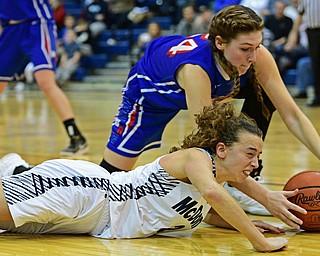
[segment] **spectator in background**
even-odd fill
[[[298,15],[298,9],[297,11],[298,4],[298,0],[291,0],[287,5],[284,10],[284,15],[291,18],[294,22],[297,19]]]
[[[293,23],[292,19],[284,15],[284,10],[286,6],[286,5],[283,1],[279,0],[275,2],[275,13],[266,16],[264,21],[265,25],[266,28],[270,30],[273,34],[274,38],[274,40],[272,43],[273,48],[276,48],[285,44],[290,31],[292,29]]]
[[[298,44],[294,45],[290,45],[290,40],[285,44],[285,49],[289,57],[293,51],[293,53],[304,50],[304,55],[300,55],[298,60],[296,60],[296,65],[292,68],[296,68],[296,77],[295,81],[297,92],[291,96],[295,98],[302,99],[308,98],[307,89],[308,86],[314,84],[314,77],[312,69],[312,64],[311,59],[309,55],[308,44],[308,40],[306,31],[307,27],[306,18],[304,15],[302,22],[299,27],[298,36]],[[298,0],[292,0],[289,6],[286,7],[284,12],[289,14],[288,15],[295,21],[299,15],[298,10]]]
[[[308,41],[308,45],[310,56],[312,61],[312,65],[314,77],[314,90],[315,96],[313,100],[305,105],[312,107],[320,107],[320,45],[320,15],[319,17],[320,9],[320,0],[300,0],[298,7],[298,12],[299,14],[290,33],[288,45],[292,47],[296,45],[298,41],[299,33],[299,28],[303,21],[303,17],[305,17],[306,21]]]
[[[122,1],[116,0],[108,0],[109,9],[111,14],[110,19],[111,28],[125,29],[126,28],[130,27],[133,23],[128,19],[128,15],[131,10],[135,7],[135,1],[133,0],[120,0]]]
[[[49,3],[53,11],[54,19],[56,23],[58,32],[59,33],[64,26],[65,25],[64,23],[65,21],[66,11],[63,3],[62,0],[50,0]]]
[[[88,21],[82,18],[80,18],[77,23],[75,27],[74,28],[75,33],[76,31],[77,37],[76,42],[79,44],[82,55],[90,55],[92,54],[92,50],[93,40],[90,29],[89,30],[89,25]]]
[[[93,0],[93,1],[84,6],[82,17],[83,18],[89,21],[89,28],[92,34],[93,38],[97,38],[97,37],[101,32],[107,28],[108,17],[110,16],[109,9],[107,2],[103,0]]]
[[[152,16],[168,16],[173,17],[173,15],[176,11],[176,7],[179,1],[178,1],[174,0],[160,0],[162,1],[156,0],[136,0],[135,2],[135,6],[139,8],[147,8],[152,14]],[[181,2],[188,2],[186,1],[180,1]],[[185,3],[183,3],[184,6]]]
[[[265,28],[269,30],[273,34],[273,39],[270,44],[268,48],[272,54],[273,54],[279,69],[281,75],[283,75],[288,65],[287,61],[288,62],[285,50],[284,49],[284,45],[286,44],[291,28],[292,30],[293,23],[292,19],[284,15],[284,10],[286,5],[283,1],[279,0],[275,2],[275,13],[265,16]]]
[[[188,35],[192,35],[198,33],[196,28],[195,25],[196,15],[197,17],[196,11],[194,5],[190,4],[186,4],[182,9],[182,18],[176,27],[175,33],[178,34],[188,36]]]
[[[308,40],[306,31],[307,25],[305,21],[299,26],[299,37],[297,45],[291,45],[290,42],[287,42],[284,47],[284,52],[282,57],[282,63],[287,65],[282,67],[284,75],[286,70],[291,69],[297,69],[296,80],[296,84],[298,92],[292,96],[295,98],[307,98],[307,94],[306,87],[312,82],[307,81],[313,81],[313,72],[310,73],[308,67],[310,59],[309,54],[308,44]],[[303,72],[303,65],[307,64],[305,74]],[[304,76],[310,76],[309,80]]]
[[[64,26],[60,31],[60,33],[58,33],[58,37],[59,41],[62,41],[64,37],[66,32],[71,29],[75,29],[74,28],[77,22],[75,16],[71,15],[72,14],[67,14],[65,18],[64,25]]]
[[[296,70],[297,74],[296,75],[296,86],[297,90],[296,94],[293,95],[294,98],[306,98],[308,97],[307,92],[307,88],[308,86],[313,84],[314,82],[314,78],[312,68],[312,62],[310,56],[306,56],[306,57],[301,58],[297,61]]]
[[[195,20],[195,28],[198,34],[199,33],[208,33],[211,22],[212,21],[213,13],[212,9],[209,8],[203,5],[199,7],[199,14]]]
[[[65,34],[64,38],[63,43],[62,51],[59,64],[56,71],[56,78],[57,82],[60,87],[63,87],[67,81],[69,81],[71,77],[79,66],[81,55],[80,47],[78,43],[76,41],[77,36],[75,31],[73,29],[69,29]]]
[[[138,38],[137,45],[140,50],[140,55],[142,56],[147,46],[153,39],[158,37],[161,36],[161,32],[162,34],[161,28],[159,24],[155,22],[151,22],[148,26],[147,31],[141,34],[140,35]]]
[[[162,30],[159,24],[155,22],[151,22],[148,26],[146,32],[141,33],[138,37],[137,41],[134,46],[131,53],[131,58],[132,56],[131,63],[132,61],[131,66],[132,66],[142,57],[147,46],[152,40],[162,35]]]
[[[241,0],[240,4],[250,8],[256,12],[256,13],[262,17],[266,17],[265,16],[270,14],[271,13],[271,9],[269,8],[269,4],[270,0]]]

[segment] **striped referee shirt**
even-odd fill
[[[306,19],[307,26],[309,29],[320,28],[320,0],[300,0],[299,3],[298,7],[298,11],[300,15],[304,15]]]

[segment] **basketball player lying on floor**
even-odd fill
[[[263,230],[268,230],[280,234],[283,230],[261,221],[251,221],[237,203],[220,184],[227,181],[262,204],[274,215],[294,229],[298,229],[302,222],[288,210],[292,210],[306,214],[305,210],[290,202],[286,198],[296,195],[298,191],[270,191],[248,175],[257,167],[263,144],[262,133],[253,120],[243,114],[238,115],[231,104],[224,103],[218,106],[205,107],[201,113],[196,115],[197,129],[185,138],[179,147],[172,148],[170,154],[159,157],[155,161],[128,172],[115,172],[110,174],[103,168],[88,161],[59,159],[46,161],[21,174],[3,177],[0,186],[0,228],[9,232],[28,233],[56,233],[81,234],[86,233],[96,237],[111,239],[116,238],[130,238],[145,237],[163,232],[192,229],[203,221],[216,226],[236,229],[245,235],[256,251],[267,252],[281,249],[287,246],[287,239],[280,237],[264,238]],[[2,174],[8,171],[1,170]]]

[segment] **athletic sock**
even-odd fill
[[[109,173],[118,172],[125,171],[114,166],[107,162],[103,159],[100,164],[100,166],[107,170]]]
[[[70,118],[72,119],[65,120],[63,123],[67,132],[67,134],[68,134],[70,138],[72,138],[76,136],[81,137],[83,137],[81,133],[77,127],[77,124],[76,126],[74,118]]]
[[[26,167],[22,165],[20,166],[18,166],[14,169],[13,174],[14,175],[22,173],[31,169],[33,168],[31,167]]]

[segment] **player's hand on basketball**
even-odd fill
[[[280,237],[273,237],[269,238],[266,238],[266,243],[263,245],[254,245],[254,249],[260,252],[270,252],[274,251],[283,250],[287,248],[288,240],[284,238]]]
[[[268,207],[267,207],[271,214],[273,214],[273,215],[281,220],[289,226],[294,229],[299,229],[301,224],[303,223],[302,220],[297,217],[291,212],[289,211],[292,210],[298,212],[302,214],[307,214],[307,211],[304,209],[295,204],[291,203],[287,198],[294,196],[298,193],[298,189],[293,191],[274,191],[270,192],[269,199]]]
[[[281,233],[285,232],[285,230],[280,228],[267,223],[260,220],[252,220],[253,223],[260,232],[262,233],[270,231],[270,232],[278,234]]]

